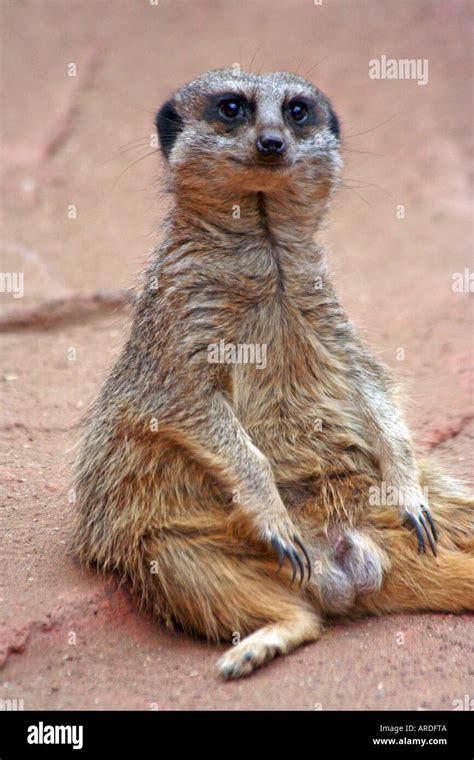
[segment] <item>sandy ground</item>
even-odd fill
[[[330,95],[340,115],[345,136],[346,178],[325,233],[336,284],[356,324],[378,353],[396,372],[410,400],[406,410],[420,451],[440,457],[454,474],[468,478],[472,473],[472,299],[466,289],[454,293],[452,276],[470,266],[469,158],[471,127],[469,69],[470,4],[459,2],[373,2],[342,0],[274,2],[165,2],[152,6],[147,0],[2,2],[1,251],[2,272],[24,272],[24,298],[0,292],[0,315],[21,313],[47,300],[132,284],[154,242],[166,202],[160,189],[160,159],[147,148],[154,112],[173,89],[206,69],[239,63],[254,70],[299,69]],[[473,693],[472,617],[428,614],[372,619],[330,627],[321,641],[274,663],[248,680],[224,685],[215,679],[214,662],[222,649],[163,632],[148,616],[138,613],[127,593],[78,568],[65,552],[71,516],[66,490],[76,425],[120,346],[128,318],[122,310],[93,320],[83,320],[51,330],[8,331],[1,335],[2,440],[0,621],[3,658],[0,697],[23,699],[25,708],[109,709],[452,709],[454,700]],[[368,79],[368,60],[382,56],[429,60],[429,83]]]

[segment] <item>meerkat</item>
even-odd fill
[[[232,640],[235,645],[220,658],[217,669],[225,679],[245,676],[272,658],[318,638],[326,617],[427,609],[454,612],[474,608],[473,502],[460,485],[416,461],[409,433],[398,409],[394,385],[388,373],[357,336],[341,306],[329,278],[324,251],[315,236],[339,182],[342,165],[338,119],[328,99],[307,80],[289,73],[254,74],[222,69],[206,73],[175,93],[160,109],[156,121],[172,205],[137,299],[128,340],[89,414],[75,477],[77,516],[71,548],[81,562],[125,577],[162,622],[215,641]],[[394,506],[371,497],[385,487],[398,494]]]

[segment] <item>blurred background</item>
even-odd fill
[[[154,113],[171,92],[207,69],[237,65],[253,71],[289,70],[306,76],[330,97],[342,123],[344,180],[323,233],[337,289],[362,334],[397,374],[408,395],[407,414],[421,452],[434,452],[460,477],[472,475],[472,301],[467,280],[472,269],[470,191],[472,132],[471,64],[472,3],[459,1],[315,0],[0,0],[1,68],[0,266],[2,275],[23,274],[22,297],[16,297],[4,275],[0,294],[0,358],[2,395],[2,510],[7,556],[1,607],[6,694],[24,695],[27,707],[142,707],[161,699],[164,707],[239,707],[362,708],[448,708],[466,674],[461,662],[443,655],[443,640],[465,641],[462,618],[448,619],[445,629],[426,644],[426,624],[434,626],[422,616],[362,622],[330,633],[324,641],[259,674],[254,682],[223,687],[213,681],[214,651],[165,634],[132,610],[127,597],[77,569],[65,555],[70,515],[66,488],[75,427],[121,345],[129,313],[119,307],[124,289],[132,286],[159,234],[159,223],[168,202],[162,191],[160,154],[150,148]],[[369,61],[382,58],[427,60],[428,79],[369,79]],[[421,634],[434,667],[425,671],[416,651]],[[392,640],[398,630],[406,631],[412,648],[397,649]],[[68,646],[66,632],[80,630],[81,646]],[[276,672],[288,679],[278,692],[272,687]],[[457,274],[464,285],[452,289]]]

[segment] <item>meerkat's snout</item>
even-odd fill
[[[265,158],[273,158],[282,156],[286,152],[287,146],[286,142],[282,135],[276,132],[264,131],[256,138],[256,147],[259,155]]]

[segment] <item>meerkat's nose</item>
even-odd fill
[[[259,153],[263,156],[278,156],[283,154],[286,149],[286,143],[282,136],[278,134],[269,132],[264,132],[257,137],[256,146]]]

